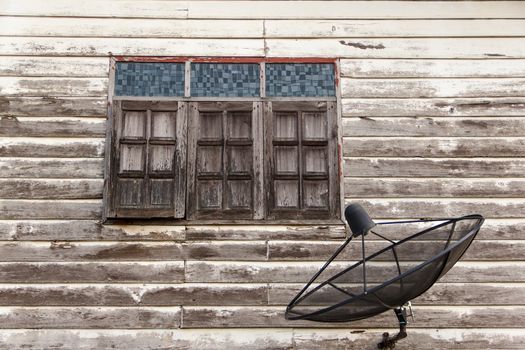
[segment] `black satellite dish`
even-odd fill
[[[458,261],[467,249],[479,231],[485,219],[480,215],[470,215],[453,218],[424,219],[404,221],[374,223],[365,210],[358,204],[350,204],[345,211],[345,216],[353,234],[337,250],[288,305],[285,316],[290,320],[303,319],[322,322],[348,322],[368,318],[393,309],[399,321],[400,333],[390,338],[388,333],[383,334],[383,341],[377,345],[379,349],[393,349],[397,341],[406,337],[407,309],[411,300],[424,293]],[[350,241],[357,236],[361,237],[359,260],[349,266],[341,265],[335,258],[346,261],[351,258],[354,245],[349,245]],[[397,241],[387,238],[392,234],[397,237],[404,232],[411,230],[410,225],[418,225],[416,233]],[[383,227],[385,232],[377,232],[379,226]],[[420,225],[432,224],[421,230]],[[373,253],[367,256],[367,246]],[[373,236],[375,241],[367,239]]]

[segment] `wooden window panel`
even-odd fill
[[[107,218],[147,218],[160,217],[183,218],[185,214],[186,162],[186,104],[182,102],[134,101],[113,101],[110,122],[111,130],[109,140],[111,146],[106,167],[105,212]]]
[[[262,165],[263,161],[262,152],[262,123],[261,104],[257,102],[194,102],[189,104],[188,139],[188,197],[189,219],[225,219],[229,220],[246,219],[262,219],[264,215],[264,202],[262,198]]]
[[[267,197],[268,219],[333,219],[338,217],[339,203],[336,108],[335,102],[304,101],[274,101],[264,103],[266,152],[265,166],[266,172],[266,180],[265,184]]]

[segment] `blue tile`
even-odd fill
[[[266,64],[266,95],[270,97],[314,97],[335,96],[335,77],[333,64],[308,63],[285,63],[269,64]]]
[[[191,63],[191,96],[196,97],[257,97],[260,95],[259,64],[236,64],[214,63]]]
[[[116,66],[115,81],[115,95],[120,96],[184,96],[184,63],[130,62],[117,62]]]

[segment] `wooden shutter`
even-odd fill
[[[114,101],[112,112],[112,130],[109,160],[109,174],[107,187],[108,201],[107,216],[116,218],[185,217],[186,158],[186,115],[185,104],[181,102],[137,101]]]
[[[262,119],[260,102],[195,102],[190,104],[188,138],[188,158],[189,162],[188,185],[188,207],[191,211],[189,219],[259,219],[264,217],[264,203],[262,193],[262,148]]]
[[[266,173],[267,203],[269,211],[269,219],[329,219],[338,217],[339,201],[337,142],[336,109],[336,102],[308,102],[274,101],[265,103]]]

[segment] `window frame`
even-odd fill
[[[166,221],[177,224],[204,224],[208,222],[270,224],[296,224],[300,223],[311,224],[325,223],[330,224],[341,224],[343,215],[342,210],[344,206],[344,179],[342,171],[341,97],[340,76],[340,64],[339,59],[322,57],[295,58],[283,57],[268,58],[262,57],[218,57],[184,56],[156,57],[134,56],[111,56],[109,66],[108,100],[107,107],[107,122],[104,164],[103,219],[105,223],[128,221]],[[189,180],[191,171],[190,167],[186,167],[186,179],[185,214],[183,220],[172,217],[166,218],[115,218],[112,214],[111,181],[114,170],[110,160],[110,154],[115,149],[113,144],[115,140],[113,106],[116,101],[156,101],[183,102],[187,103],[188,114],[186,122],[189,129],[191,114],[189,107],[195,102],[251,102],[260,106],[258,126],[252,132],[261,134],[262,140],[260,150],[253,150],[261,153],[264,170],[261,175],[261,185],[266,193],[268,184],[267,178],[269,170],[264,152],[267,146],[266,123],[262,118],[266,117],[265,102],[324,102],[335,106],[330,123],[335,130],[336,135],[333,139],[335,143],[330,150],[330,171],[334,172],[329,181],[332,188],[330,196],[331,218],[327,219],[289,218],[291,219],[273,218],[269,211],[267,200],[267,194],[262,195],[264,204],[255,208],[256,212],[253,219],[240,220],[230,219],[208,220],[204,218],[195,218],[190,211],[192,205],[189,198],[190,190]],[[250,63],[259,65],[260,97],[190,97],[191,77],[191,63]],[[184,96],[118,96],[114,95],[115,85],[115,72],[117,62],[185,63]],[[313,63],[334,64],[334,70],[335,96],[297,97],[266,97],[266,90],[265,67],[266,63]],[[187,153],[186,164],[190,164],[190,154]],[[186,153],[189,149],[189,132],[186,141],[188,145]]]

